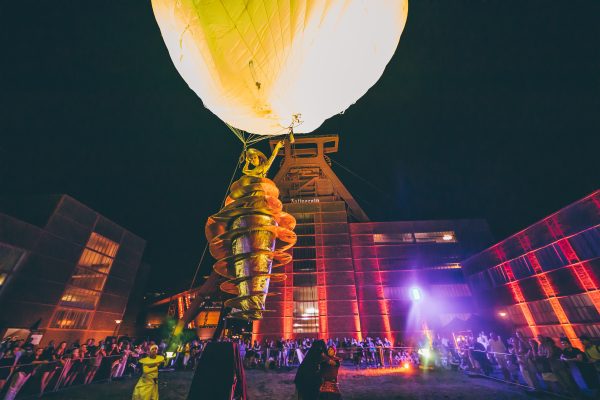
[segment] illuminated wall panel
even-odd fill
[[[356,295],[356,288],[353,284],[352,286],[334,286],[326,288],[327,298],[329,300],[355,300],[357,296]],[[355,304],[357,303],[352,303]]]
[[[595,327],[600,323],[600,293],[598,286],[600,270],[597,266],[600,258],[600,190],[566,207],[464,262],[464,269],[473,290],[490,313],[503,306],[507,310],[511,320],[517,327],[529,328],[532,334],[536,332],[556,338],[567,336],[575,346],[582,347],[577,337],[584,333],[593,337],[599,337]],[[495,293],[496,308],[489,300],[489,292]],[[512,296],[505,296],[507,289],[512,292]]]

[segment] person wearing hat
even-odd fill
[[[159,400],[158,381],[158,368],[160,364],[164,362],[164,358],[162,355],[158,355],[158,345],[151,345],[148,356],[139,360],[139,362],[143,367],[143,373],[134,389],[132,400]]]

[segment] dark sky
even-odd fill
[[[411,0],[407,25],[394,57],[380,81],[350,109],[326,122],[316,133],[340,133],[340,152],[333,157],[379,190],[334,165],[336,171],[373,220],[485,217],[499,240],[600,187],[600,0]],[[149,1],[0,1],[0,194],[67,193],[149,241],[145,258],[153,266],[151,287],[172,290],[188,286],[204,245],[203,226],[207,216],[218,209],[241,147],[222,122],[203,107],[172,65],[154,19]],[[211,262],[206,261],[202,272],[207,272]]]

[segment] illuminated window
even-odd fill
[[[90,237],[81,255],[78,263],[60,299],[59,306],[88,310],[94,310],[99,300],[119,246],[116,242],[110,240],[105,237],[94,232]],[[90,317],[84,312],[60,309],[55,313],[51,327],[65,329],[86,329]]]
[[[92,312],[69,310],[64,309],[60,309],[55,312],[53,323],[51,324],[51,328],[68,329],[86,329],[91,317]]]
[[[108,256],[114,258],[117,252],[119,245],[115,242],[110,240],[103,236],[93,232],[90,237],[86,246],[87,247],[98,252]]]
[[[293,292],[294,307],[293,316],[293,332],[298,333],[305,333],[318,332],[319,325],[318,320],[318,296],[316,286],[306,286],[304,287],[294,287]]]
[[[451,231],[444,231],[442,232],[415,232],[414,234],[416,242],[419,243],[433,242],[436,243],[457,243],[455,232]]]
[[[87,290],[71,286],[67,286],[62,296],[59,304],[62,306],[80,308],[93,310],[100,296],[101,292],[91,290]]]
[[[70,284],[78,287],[92,290],[101,291],[103,287],[106,278],[106,274],[94,271],[93,269],[77,266],[75,272],[71,278]]]
[[[212,327],[216,327],[218,324],[220,315],[220,311],[204,311],[199,314],[195,321],[196,327],[201,328]]]
[[[398,233],[396,234],[373,234],[373,242],[376,244],[385,244],[406,243],[414,243],[414,238],[412,233]]]
[[[8,277],[13,271],[15,267],[25,252],[5,245],[0,245],[0,287],[2,286]]]

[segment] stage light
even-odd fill
[[[422,298],[421,290],[417,287],[413,287],[411,288],[410,289],[410,296],[413,301],[416,302],[420,301]]]
[[[116,321],[115,319],[115,323],[118,324],[116,325],[121,324],[122,320],[117,319]]]
[[[422,356],[426,359],[427,359],[431,356],[431,352],[430,349],[426,348],[422,348],[418,350],[418,354]]]
[[[453,235],[451,234],[444,234],[442,238],[445,241],[450,241],[454,239]]]
[[[173,358],[175,353],[171,351],[167,351],[165,354],[167,358],[168,359],[169,359]]]
[[[410,366],[408,362],[406,362],[403,364],[403,368],[405,369],[409,369]]]
[[[507,316],[507,312],[502,311],[498,313],[499,316],[503,318],[506,318]]]

